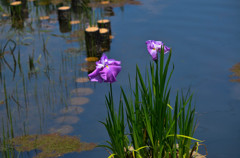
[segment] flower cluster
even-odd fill
[[[96,69],[91,73],[88,76],[91,82],[98,82],[102,83],[103,82],[107,82],[112,83],[116,81],[116,78],[118,74],[121,70],[121,62],[113,59],[108,59],[106,55],[104,54],[103,54],[100,60],[96,62]],[[149,40],[147,42],[146,40],[147,48],[149,53],[152,57],[153,60],[157,60],[158,56],[157,53],[160,52],[161,52],[162,46],[164,50],[164,54],[168,53],[170,50],[170,48],[164,45],[163,42],[159,41]]]
[[[98,82],[102,83],[103,82],[107,82],[112,83],[116,81],[116,78],[118,74],[121,70],[121,65],[120,67],[121,62],[113,59],[108,59],[106,55],[104,54],[103,54],[100,60],[96,62],[96,69],[91,73],[88,76],[90,80],[90,81],[94,82]]]
[[[161,52],[161,49],[163,46],[164,50],[164,54],[168,53],[170,50],[170,48],[166,46],[165,47],[162,41],[147,40],[149,41],[146,41],[147,47],[149,53],[152,57],[153,60],[157,60],[158,54],[157,56],[157,52]]]

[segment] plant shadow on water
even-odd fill
[[[131,4],[136,5],[141,4],[137,1],[133,0],[115,0],[106,4],[102,3],[98,0],[74,0],[70,1],[60,0],[55,1],[51,0],[26,0],[10,3],[6,0],[0,1],[0,34],[0,117],[1,121],[0,126],[0,157],[56,157],[73,152],[79,152],[87,150],[92,150],[98,142],[90,143],[85,143],[80,141],[79,137],[70,135],[82,135],[76,129],[81,126],[82,115],[85,111],[86,105],[91,101],[89,97],[94,93],[93,85],[88,82],[87,74],[93,71],[95,64],[103,52],[109,53],[114,32],[110,31],[111,27],[109,18],[114,15],[114,8],[119,7],[123,8],[125,4]],[[91,39],[85,29],[94,25],[98,30],[94,36],[99,40],[93,44]],[[98,24],[97,20],[106,19]],[[82,139],[90,140],[92,139],[83,137]],[[106,20],[110,25],[105,24]]]

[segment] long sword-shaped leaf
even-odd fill
[[[200,140],[189,136],[181,135],[177,134],[176,136],[179,137],[185,138],[193,140],[200,142],[204,142]],[[170,134],[172,135],[168,135],[167,137],[173,137],[176,135]]]

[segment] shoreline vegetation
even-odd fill
[[[154,63],[150,63],[149,70],[147,70],[146,75],[143,77],[138,66],[136,66],[135,85],[133,89],[130,81],[129,85],[130,94],[126,93],[121,87],[121,94],[118,109],[115,105],[115,102],[113,98],[112,83],[116,81],[116,77],[121,70],[121,62],[113,59],[108,59],[104,53],[101,58],[96,64],[96,68],[89,76],[90,81],[95,82],[105,82],[110,83],[110,92],[106,97],[107,117],[105,122],[101,122],[105,127],[108,133],[110,139],[107,143],[107,145],[98,145],[111,151],[109,158],[181,158],[204,157],[198,153],[198,149],[202,141],[195,138],[193,136],[196,129],[195,108],[192,102],[192,95],[189,89],[185,95],[183,91],[177,93],[175,97],[175,101],[170,100],[171,89],[169,84],[174,68],[169,72],[169,68],[172,52],[171,54],[171,49],[166,46],[160,41],[149,40],[146,42],[147,46],[148,52],[152,57]],[[168,54],[167,60],[164,62],[165,54]]]

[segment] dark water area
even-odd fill
[[[84,35],[84,29],[91,23],[102,18],[111,20],[112,38],[110,44],[110,50],[105,52],[108,57],[121,61],[122,69],[113,86],[114,95],[117,101],[120,95],[120,85],[125,89],[129,87],[128,74],[133,79],[137,63],[144,74],[151,60],[146,48],[145,40],[162,40],[166,45],[172,48],[172,63],[175,67],[171,82],[173,98],[178,90],[191,88],[196,104],[197,119],[198,125],[194,137],[205,141],[209,158],[238,158],[240,154],[238,147],[240,140],[240,55],[240,9],[240,0],[204,0],[200,1],[194,0],[165,0],[115,1],[110,8],[104,10],[104,6],[97,3],[91,3],[90,11],[76,12],[71,11],[71,20],[76,22],[69,27],[60,26],[58,21],[57,8],[64,5],[71,6],[71,1],[28,1],[28,16],[24,18],[24,22],[13,26],[13,18],[2,14],[11,14],[8,2],[1,0],[0,41],[0,50],[3,50],[8,40],[11,39],[0,57],[0,139],[3,133],[2,127],[10,129],[9,113],[11,113],[14,136],[19,136],[27,134],[47,134],[56,132],[73,136],[79,136],[82,142],[104,144],[108,137],[105,128],[99,121],[104,121],[106,117],[105,95],[109,90],[109,84],[92,83],[87,80],[88,71],[94,64],[85,60],[89,56]],[[64,155],[61,157],[87,157],[92,158],[109,156],[108,152],[101,148],[96,148],[90,151],[76,152]],[[34,157],[39,151],[23,152],[19,157]],[[200,145],[200,153],[205,154],[205,148]]]

